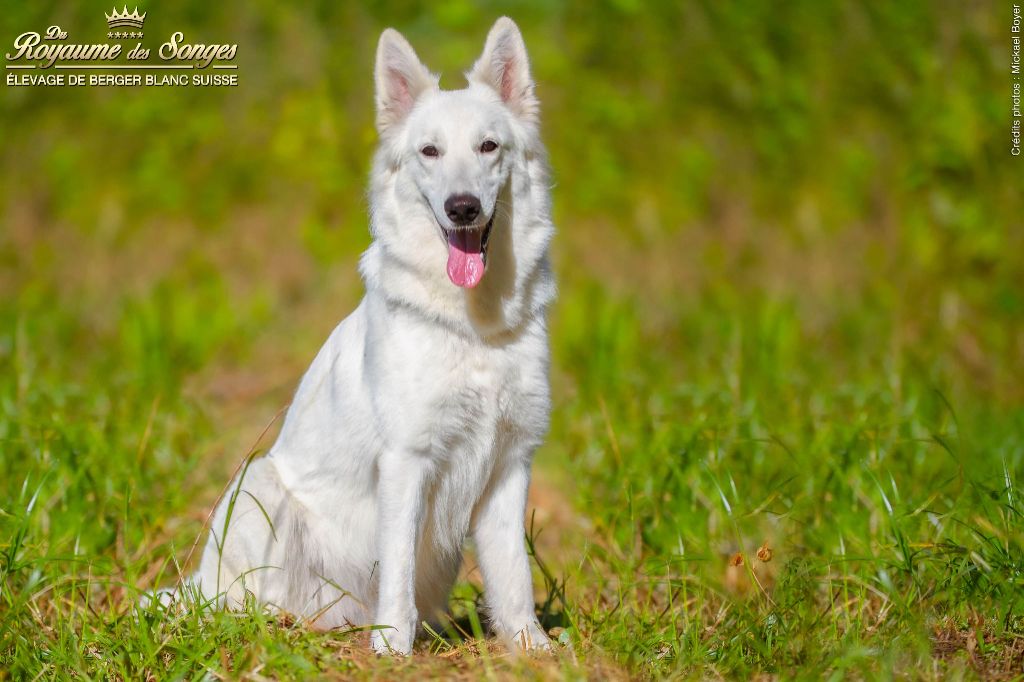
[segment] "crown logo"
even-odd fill
[[[123,13],[119,13],[114,6],[112,14],[105,14],[109,28],[124,27],[142,29],[146,13],[139,15],[137,6],[131,14],[128,13],[126,4],[123,8]]]

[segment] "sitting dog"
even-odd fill
[[[359,263],[367,293],[358,307],[334,330],[301,381],[278,438],[266,457],[254,460],[237,477],[216,511],[198,570],[178,587],[214,603],[238,606],[250,592],[259,603],[302,617],[320,628],[376,624],[370,640],[376,652],[410,653],[420,622],[443,614],[468,535],[475,544],[491,626],[501,638],[525,648],[550,647],[535,614],[530,566],[524,539],[524,515],[533,454],[547,431],[550,409],[546,310],[556,294],[547,251],[553,234],[546,155],[538,134],[538,107],[524,43],[515,22],[503,17],[495,23],[464,89],[444,92],[404,38],[391,28],[381,34],[376,57],[376,124],[381,139],[373,163],[370,193],[372,242]]]

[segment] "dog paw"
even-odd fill
[[[391,655],[408,656],[412,651],[415,630],[409,626],[401,630],[386,626],[379,629],[373,630],[371,634],[371,648],[379,655]]]
[[[522,651],[550,651],[552,648],[551,642],[547,635],[541,627],[538,622],[534,621],[514,632],[510,639],[515,649]]]

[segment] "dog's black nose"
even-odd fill
[[[481,211],[481,204],[478,198],[470,194],[457,194],[449,197],[445,202],[444,207],[446,214],[452,221],[455,225],[467,225],[473,223],[477,218]]]

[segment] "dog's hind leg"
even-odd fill
[[[285,530],[288,523],[290,498],[271,460],[265,457],[251,462],[232,483],[213,516],[205,549],[198,569],[190,580],[205,600],[216,600],[217,605],[226,604],[230,608],[238,608],[244,604],[247,594],[253,594],[259,602],[288,607],[283,602],[288,592],[280,588],[286,583],[278,572],[290,570]]]

